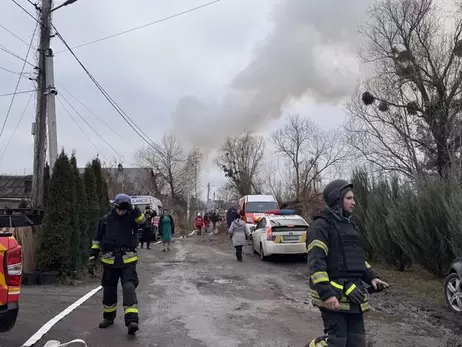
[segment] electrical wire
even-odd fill
[[[0,50],[1,50],[20,60],[25,63],[26,63],[35,68],[37,66],[27,61],[27,58],[25,59],[16,54],[4,46],[0,44]]]
[[[83,107],[90,113],[94,116],[110,130],[127,144],[132,147],[133,147],[131,143],[129,142],[122,136],[117,132],[108,124],[90,109],[82,102],[72,94],[61,84],[59,84],[60,87]]]
[[[88,42],[71,47],[74,49],[84,47],[90,45],[123,35],[128,33],[148,27],[177,17],[187,14],[220,2],[222,0],[216,0],[181,12],[160,19],[140,26],[127,30],[114,34],[104,37]],[[68,51],[66,49],[55,53],[57,54]]]
[[[0,70],[19,76],[21,76],[21,78],[25,78],[29,80],[34,81],[37,79],[30,76],[27,76],[31,74],[34,72],[27,72],[22,74],[22,75],[18,72],[10,70],[6,68],[4,68],[0,66]]]
[[[38,91],[36,90],[28,90],[24,91],[16,91],[12,93],[2,94],[0,94],[0,97],[11,96],[13,96],[23,94],[32,93]]]
[[[12,0],[13,2],[14,3],[22,10],[33,19],[39,24],[40,24],[39,20],[29,12],[15,0]],[[36,5],[34,4],[33,4],[34,6]]]
[[[5,25],[0,24],[0,27],[16,38],[22,42],[26,45],[28,45],[28,43],[13,32],[4,26]]]
[[[119,114],[132,129],[136,132],[138,136],[157,152],[161,155],[163,153],[162,149],[157,145],[151,141],[148,137],[136,124],[121,108],[104,89],[88,70],[85,66],[76,55],[68,44],[53,24],[52,24],[56,35],[63,43],[71,53],[81,67],[99,90],[111,105]]]
[[[83,134],[93,146],[96,150],[98,154],[101,154],[104,159],[109,162],[109,161],[102,153],[95,144],[86,133],[83,129],[77,122],[70,112],[66,107],[62,101],[61,102],[60,98],[57,98],[58,101],[66,112],[81,131]]]
[[[14,93],[10,102],[8,110],[0,132],[0,140],[2,136],[13,105],[17,92],[25,67],[32,45],[38,26],[39,25],[36,25],[30,41],[28,49],[20,72],[20,76],[19,76],[16,84]]]
[[[101,140],[119,156],[119,158],[125,161],[125,160],[121,154],[98,133],[85,119],[76,109],[62,94],[60,96],[72,109],[85,123]]]
[[[0,163],[4,156],[12,140],[22,121],[30,103],[32,99],[35,94],[31,94],[25,107],[20,117],[16,126],[7,143],[3,151],[0,156]]]

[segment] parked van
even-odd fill
[[[247,195],[239,199],[238,207],[240,211],[245,211],[245,216],[244,218],[247,225],[247,230],[249,230],[249,234],[251,234],[250,227],[254,225],[258,222],[258,219],[264,216],[266,212],[279,209],[279,206],[274,196],[270,195],[263,195]]]

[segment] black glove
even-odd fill
[[[344,292],[345,294],[348,298],[350,302],[354,304],[358,304],[358,305],[364,302],[366,295],[363,289],[353,284],[347,283],[344,287]]]

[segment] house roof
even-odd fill
[[[20,176],[12,176],[0,175],[0,198],[23,198],[25,199],[30,198],[31,195],[32,175]]]
[[[152,168],[122,168],[124,169],[112,168],[103,168],[109,175],[111,179],[107,180],[117,184],[113,188],[117,191],[113,191],[112,194],[122,191],[130,195],[152,195],[154,192],[150,184],[156,175]],[[80,173],[84,172],[86,168],[79,168]],[[111,187],[109,187],[110,191]]]

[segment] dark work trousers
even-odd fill
[[[243,246],[235,246],[236,252],[236,256],[238,261],[241,261],[242,260],[242,256]]]
[[[143,244],[146,243],[147,247],[150,247],[151,240],[153,231],[151,227],[150,229],[149,227],[147,228],[143,228],[141,240],[140,239],[142,248],[143,246]]]
[[[325,328],[324,332],[328,337],[328,347],[366,347],[364,318],[362,313],[354,314],[323,310],[321,313]]]
[[[136,264],[132,264],[124,267],[118,268],[107,266],[104,267],[101,285],[103,286],[103,303],[104,309],[103,318],[112,321],[115,319],[117,310],[117,289],[119,278],[121,282],[123,291],[123,304],[124,310],[125,324],[127,327],[129,323],[134,322],[138,323],[138,305],[136,293],[136,289],[139,283],[138,277],[136,269]]]

